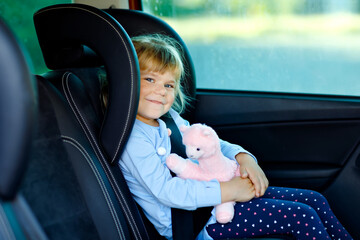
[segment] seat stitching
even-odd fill
[[[119,191],[115,191],[116,194],[128,220],[133,222],[132,223],[134,224],[130,224],[135,235],[135,237],[137,233],[140,237],[141,240],[141,236],[131,211],[130,210],[124,197],[117,183],[110,170],[108,165],[103,163],[102,161],[106,162],[106,161],[100,150],[98,145],[94,138],[94,137],[91,132],[87,126],[85,121],[80,112],[73,98],[72,97],[68,82],[69,77],[72,73],[69,72],[65,73],[63,77],[67,75],[66,79],[63,78],[63,87],[66,98],[69,103],[79,122],[91,144],[97,156],[101,160],[100,162],[104,169],[106,169],[109,171],[105,171],[106,174],[109,179],[113,179],[113,181],[109,181],[114,189],[114,183]],[[83,125],[85,124],[80,121],[77,114],[78,114],[82,117],[81,118],[85,123],[86,129]],[[68,92],[72,101],[70,101],[68,97]],[[77,111],[76,112],[73,108],[73,104],[74,105]],[[65,88],[64,83],[65,80],[67,88]],[[91,138],[88,136],[89,132],[90,132],[90,134]],[[118,192],[119,192],[121,196],[119,198]],[[96,147],[96,148],[93,147],[94,143]],[[97,149],[98,151],[95,150]],[[111,176],[108,175],[110,174]]]
[[[99,17],[108,23],[114,29],[121,39],[124,43],[124,41],[121,35],[114,26],[105,19],[99,15],[88,10],[77,7],[72,6],[70,7],[59,7],[48,9],[42,10],[36,13],[35,14],[35,15],[39,15],[41,13],[57,9],[70,8],[77,9],[89,12],[90,13]],[[129,224],[132,228],[135,235],[135,237],[138,233],[141,239],[141,236],[137,227],[136,223],[135,223],[131,212],[128,208],[127,204],[122,193],[119,188],[116,181],[115,182],[113,175],[112,177],[113,181],[119,191],[120,194],[131,217],[132,218],[128,220],[132,220],[133,224]],[[118,143],[117,149],[114,156],[112,158],[111,163],[113,163],[122,143],[123,139],[125,133],[123,133]],[[127,116],[125,124],[125,127],[127,127],[129,123],[130,117],[130,108],[131,110],[133,104],[131,100],[129,106],[129,111],[127,112]],[[134,71],[132,65],[130,64],[131,78],[133,81],[134,77]],[[131,83],[131,90],[130,101],[133,97],[133,93],[134,85],[132,80]],[[131,60],[130,58],[129,51],[126,45],[124,45],[127,52],[127,57],[128,55],[129,60]],[[121,200],[118,195],[117,191],[115,191],[117,196],[118,196],[119,201],[121,202]],[[108,168],[106,164],[104,165]],[[112,181],[110,181],[112,184],[113,185]],[[147,232],[144,233],[147,235]],[[111,170],[110,173],[112,175]]]
[[[75,115],[78,120],[78,121],[83,129],[83,130],[87,136],[88,140],[89,139],[88,134],[88,132],[84,130],[83,124],[78,117],[78,115],[80,115],[83,121],[84,121],[87,128],[88,130],[88,128],[85,121],[84,120],[82,116],[79,112],[78,108],[76,107],[77,113],[74,109],[73,106],[69,100],[66,89],[64,85],[64,77],[63,79],[63,89],[67,100],[71,108],[75,114]],[[67,80],[67,84],[68,82],[68,77],[72,74],[68,72],[63,75],[67,75],[66,82]],[[70,91],[69,87],[67,90]],[[74,103],[75,107],[77,105]],[[99,156],[98,155],[98,154],[95,155]],[[66,85],[68,86],[68,84]],[[96,153],[96,151],[94,152]],[[116,220],[118,220],[117,218]],[[106,171],[105,172],[106,174]]]
[[[37,15],[44,12],[53,10],[58,9],[65,9],[70,8],[82,10],[97,16],[103,20],[109,25],[113,28],[120,38],[126,50],[129,61],[130,62],[131,60],[129,51],[122,36],[112,24],[101,16],[100,15],[83,8],[75,7],[71,6],[73,7],[59,7],[48,9],[46,9],[36,13],[35,15]],[[133,97],[133,87],[134,89],[133,83],[134,73],[133,68],[131,64],[129,64],[130,66],[131,76],[131,80],[130,101],[129,107],[127,112],[127,116],[125,124],[125,129],[126,129],[129,123],[130,117],[130,113],[132,108],[132,104],[133,104],[131,100]],[[125,133],[124,130],[123,132],[118,143],[115,153],[113,157],[111,157],[111,163],[112,163],[116,160],[115,158],[118,153],[120,146],[123,141]]]
[[[102,161],[106,162],[106,160],[101,152],[99,147],[94,137],[88,127],[72,96],[71,91],[69,85],[69,76],[73,73],[69,72],[65,72],[62,79],[62,84],[65,95],[68,102],[82,128],[90,142],[101,164],[104,169],[108,169],[105,172],[108,178],[114,180],[110,182],[113,188],[119,189],[118,191],[114,191],[127,217],[128,221],[133,222],[130,225],[134,233],[136,238],[140,238],[141,240],[141,235],[135,221],[133,216],[125,199],[122,192],[119,187],[111,171],[110,170],[108,165]],[[70,101],[69,96],[70,96],[72,101]],[[79,116],[80,116],[82,121],[80,121]],[[118,193],[120,193],[120,198],[118,194]],[[89,137],[89,133],[90,135],[92,137]],[[94,148],[95,144],[96,148]],[[66,88],[65,86],[66,83]],[[115,187],[114,186],[115,183]]]
[[[63,136],[62,134],[61,138],[62,137],[63,141],[70,144],[79,150],[79,151],[84,157],[91,168],[98,182],[102,192],[104,196],[108,206],[108,208],[115,223],[117,229],[118,235],[119,233],[120,238],[125,239],[125,236],[119,220],[115,210],[111,199],[104,183],[102,179],[98,170],[91,159],[87,151],[83,148],[81,144],[74,139],[68,136]]]

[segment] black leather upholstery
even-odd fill
[[[47,234],[53,239],[149,239],[139,213],[116,161],[119,157],[133,125],[137,109],[139,70],[135,53],[129,37],[120,25],[109,15],[101,10],[81,4],[63,4],[51,6],[40,10],[34,15],[35,27],[46,64],[52,71],[38,77],[40,101],[40,126],[35,153],[23,188],[24,194],[33,208]],[[109,83],[109,105],[104,117],[100,113],[100,107],[98,71],[100,65],[104,65]],[[52,211],[51,215],[45,210]]]
[[[14,35],[4,22],[0,18],[0,126],[0,239],[6,239],[11,240],[20,239],[46,239],[45,235],[43,234],[26,203],[18,192],[19,186],[29,159],[30,153],[30,148],[33,138],[34,129],[36,125],[36,89],[33,78],[30,73],[23,51]]]
[[[139,73],[135,52],[128,36],[120,25],[107,14],[90,6],[73,4],[69,5],[64,4],[45,8],[35,13],[34,20],[39,41],[44,57],[46,65],[51,69],[59,69],[81,67],[90,67],[104,65],[107,71],[107,76],[110,85],[109,100],[110,104],[104,119],[100,133],[102,145],[112,164],[117,159],[118,159],[132,125],[130,116],[136,115],[137,105],[138,84],[137,81]],[[120,94],[117,92],[121,89],[128,89]],[[115,131],[123,134],[113,134]]]
[[[0,19],[0,114],[0,198],[5,199],[12,199],[16,194],[24,170],[26,166],[26,161],[29,153],[32,136],[36,110],[35,103],[35,93],[34,82],[32,78],[25,58],[19,44],[7,26]]]

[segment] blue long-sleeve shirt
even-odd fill
[[[165,163],[166,157],[170,154],[171,146],[167,128],[164,122],[159,119],[159,127],[154,127],[137,120],[136,120],[131,134],[119,163],[134,199],[143,209],[145,214],[161,235],[165,236],[168,239],[172,239],[171,208],[180,208],[188,210],[193,210],[200,207],[211,206],[217,205],[221,203],[221,196],[220,185],[217,180],[207,181],[198,181],[189,179],[173,178]],[[235,159],[236,154],[243,152],[249,153],[241,147],[221,140],[221,148],[224,155],[231,159]],[[171,109],[170,112],[177,126],[186,125],[190,125],[187,121],[180,117],[178,113]],[[199,235],[199,239],[211,239],[204,229]],[[217,221],[213,215],[208,223],[213,223]]]

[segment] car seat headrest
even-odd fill
[[[108,158],[111,163],[115,162],[119,157],[130,133],[136,116],[138,101],[140,72],[135,50],[129,37],[122,27],[113,17],[101,10],[87,5],[79,4],[60,4],[44,8],[35,13],[34,20],[36,30],[40,46],[47,66],[51,69],[90,67],[103,65],[106,71],[107,78],[109,85],[109,93],[108,106],[102,124],[99,141]],[[86,82],[89,79],[81,79]]]
[[[0,18],[0,114],[0,199],[11,199],[15,197],[21,179],[30,153],[30,147],[33,133],[36,111],[35,89],[34,80],[31,75],[22,49],[11,31],[4,22]]]
[[[167,35],[175,39],[179,42],[183,49],[184,59],[184,63],[187,75],[184,78],[183,82],[183,86],[188,96],[193,97],[195,96],[196,83],[196,79],[195,72],[192,60],[189,52],[186,45],[182,39],[179,35],[171,26],[161,19],[141,11],[134,10],[120,9],[106,9],[105,11],[115,18],[122,26],[129,35],[130,37],[137,36],[143,34],[147,34],[158,33]]]

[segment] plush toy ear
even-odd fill
[[[180,126],[179,130],[182,132],[185,132],[189,127],[185,125],[181,125],[183,126]]]
[[[204,129],[203,131],[203,135],[206,136],[207,136],[211,135],[211,131],[208,129]]]

